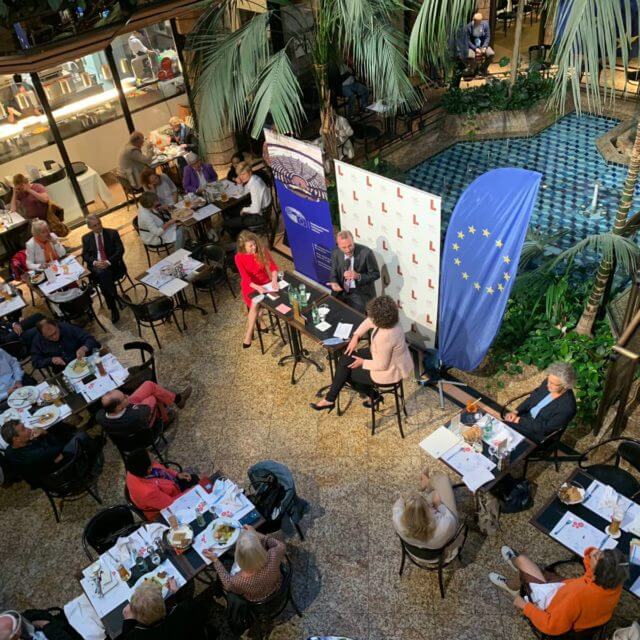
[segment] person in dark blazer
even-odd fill
[[[198,140],[194,131],[184,123],[184,121],[177,117],[171,117],[169,121],[172,131],[170,138],[171,142],[181,146],[184,150],[196,153],[198,153]]]
[[[576,402],[573,390],[575,383],[575,374],[571,365],[564,362],[550,364],[546,371],[547,378],[525,401],[520,404],[515,412],[508,413],[505,417],[506,421],[518,431],[539,445],[548,436],[554,432],[567,426],[576,414]]]
[[[57,373],[63,370],[67,364],[77,358],[85,357],[94,350],[100,348],[100,343],[92,336],[79,327],[65,322],[58,322],[52,319],[46,318],[37,323],[38,333],[33,340],[31,350],[32,363],[35,368],[43,368],[50,367]]]
[[[87,226],[91,230],[82,237],[82,256],[94,282],[99,286],[104,296],[107,305],[111,312],[111,321],[116,324],[120,317],[117,301],[116,282],[126,274],[126,267],[123,259],[124,251],[124,246],[117,230],[104,228],[100,219],[95,214],[90,214],[87,218]]]
[[[328,284],[332,290],[334,295],[353,308],[363,313],[365,312],[367,303],[376,296],[374,282],[380,278],[380,273],[376,259],[372,251],[367,247],[355,243],[351,232],[347,230],[341,230],[336,237],[337,247],[333,250],[332,257],[330,278]]]

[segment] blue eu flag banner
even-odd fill
[[[477,178],[463,193],[454,210],[447,231],[441,267],[439,322],[439,346],[440,358],[445,365],[471,371],[479,365],[498,331],[515,277],[522,247],[542,176],[537,172],[516,168],[502,168],[490,171]]]

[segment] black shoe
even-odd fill
[[[384,403],[384,397],[380,394],[379,394],[373,398],[370,398],[364,402],[363,401],[363,406],[366,408],[371,408],[372,406],[372,401],[376,409],[380,403]]]
[[[111,309],[111,321],[114,325],[115,324],[120,320],[120,314],[118,309],[117,306],[116,306]]]
[[[335,407],[335,403],[334,403],[327,405],[319,405],[315,403],[310,403],[310,407],[316,411],[319,411],[328,410],[329,414]]]
[[[178,393],[176,399],[175,404],[179,409],[183,409],[188,399],[192,393],[192,386],[189,385],[184,389]]]

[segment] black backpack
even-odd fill
[[[527,479],[516,480],[508,474],[500,483],[496,491],[497,496],[499,500],[502,513],[516,513],[530,509],[533,505],[532,485]]]
[[[284,488],[272,474],[268,474],[264,479],[252,482],[254,493],[248,496],[253,503],[260,514],[268,521],[273,521],[278,519],[281,515],[280,511],[281,505],[286,493]]]

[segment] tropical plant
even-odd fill
[[[188,46],[192,53],[189,69],[199,107],[201,135],[207,140],[248,126],[253,137],[258,137],[269,114],[278,132],[298,132],[305,115],[302,103],[302,88],[291,65],[290,52],[301,47],[310,55],[319,96],[323,138],[325,150],[330,157],[336,157],[336,149],[330,72],[337,63],[348,60],[356,74],[366,82],[376,100],[383,100],[392,112],[418,106],[418,96],[407,74],[405,35],[393,26],[393,16],[406,9],[404,0],[311,0],[314,23],[312,30],[300,28],[300,33],[291,36],[279,52],[271,49],[269,24],[278,20],[278,13],[270,10],[256,14],[243,26],[234,32],[229,30],[227,17],[236,11],[240,0],[223,0],[208,9],[197,23],[189,38]],[[277,4],[286,7],[295,5],[294,0],[278,0]]]

